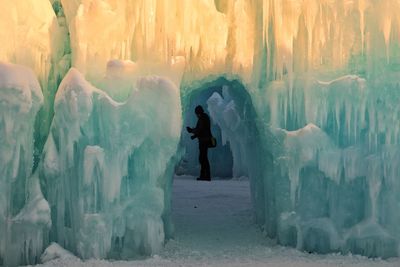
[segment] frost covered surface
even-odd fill
[[[161,248],[166,234],[169,234],[169,190],[173,168],[173,157],[176,153],[181,125],[179,93],[175,85],[168,80],[154,76],[142,78],[138,80],[129,97],[125,102],[115,102],[107,94],[89,84],[76,69],[71,69],[62,82],[56,96],[55,105],[55,114],[51,128],[51,133],[45,146],[43,160],[40,169],[41,178],[44,182],[44,191],[52,209],[53,226],[50,233],[50,241],[56,242],[82,258],[129,258],[139,255],[156,253]]]
[[[31,176],[33,164],[33,158],[34,132],[33,127],[36,114],[43,103],[43,97],[40,86],[33,72],[25,67],[12,64],[0,63],[0,130],[1,134],[0,141],[0,224],[0,262],[6,266],[10,265],[35,263],[42,252],[45,241],[45,234],[51,225],[49,205],[42,195],[37,175]]]
[[[81,261],[77,259],[60,259],[37,266],[83,266],[125,267],[132,266],[224,266],[259,266],[276,267],[281,266],[304,267],[332,267],[336,266],[357,267],[396,267],[400,264],[398,259],[384,260],[348,255],[344,256],[336,254],[322,255],[304,253],[294,249],[277,246],[272,241],[267,239],[253,222],[250,189],[248,180],[215,180],[210,183],[195,182],[194,177],[180,176],[174,178],[174,187],[172,215],[176,225],[176,234],[173,240],[168,241],[163,251],[147,259],[130,261],[115,261],[95,260]]]

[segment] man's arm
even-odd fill
[[[186,128],[188,132],[194,134],[191,136],[191,140],[192,139],[198,138],[199,135],[201,135],[201,133],[205,131],[206,123],[204,119],[203,118],[199,118],[195,128],[186,127]]]
[[[193,135],[191,137],[192,140],[196,138],[198,136],[194,133],[194,129],[189,127],[186,127],[187,132],[189,133],[193,133]]]
[[[204,132],[205,126],[205,122],[203,118],[199,118],[195,128],[193,128],[191,129],[191,133],[192,133],[197,136],[201,135],[202,132]]]
[[[187,132],[189,133],[193,133],[193,135],[191,137],[192,140],[198,137],[195,132],[196,132],[196,128],[186,127]]]

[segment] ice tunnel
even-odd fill
[[[241,122],[245,120],[252,120],[254,125],[256,121],[256,114],[249,95],[243,85],[238,80],[230,81],[224,78],[219,78],[214,81],[203,82],[197,81],[193,84],[202,84],[196,89],[186,88],[181,91],[190,93],[182,95],[182,103],[187,103],[183,108],[183,125],[195,125],[197,120],[194,114],[194,110],[197,105],[202,105],[211,116],[212,132],[216,138],[219,145],[215,148],[209,151],[209,157],[213,171],[213,177],[226,178],[249,176],[245,160],[240,157],[243,155],[241,145],[232,137],[234,131],[239,141],[241,134],[244,138],[248,135],[236,130]],[[181,135],[181,144],[185,149],[185,153],[177,170],[178,173],[194,175],[198,175],[197,143],[192,141],[184,128]],[[255,125],[245,130],[250,131],[255,129]],[[243,129],[248,127],[240,125]]]
[[[186,134],[185,126],[189,126],[194,127],[196,123],[197,119],[194,113],[194,110],[197,105],[201,105],[208,114],[207,101],[214,92],[222,94],[222,86],[224,83],[223,81],[219,83],[213,82],[207,83],[196,90],[191,91],[190,96],[185,97],[191,99],[185,101],[187,106],[182,107],[183,109],[183,129],[181,135],[181,145],[185,150],[184,154],[179,165],[177,167],[176,174],[187,174],[195,176],[199,174],[199,169],[197,155],[198,146],[196,141],[192,141],[187,133]],[[228,178],[234,177],[232,176],[233,160],[230,145],[229,143],[209,150],[209,159],[214,178],[215,177]],[[218,143],[221,143],[222,139],[221,133],[221,129],[217,124],[213,123],[211,125],[212,129],[211,130]]]
[[[192,88],[182,88],[183,118],[183,125],[195,125],[197,119],[194,114],[194,110],[197,105],[202,105],[210,116],[212,127],[212,133],[216,138],[219,145],[215,148],[209,150],[209,159],[211,167],[211,175],[216,178],[229,179],[233,178],[246,177],[250,178],[251,189],[253,198],[253,204],[261,203],[264,196],[263,187],[263,177],[264,173],[263,166],[266,161],[262,161],[266,154],[260,130],[261,123],[256,112],[250,95],[242,83],[237,80],[229,80],[224,77],[214,79],[210,78],[203,81],[196,81],[191,86]],[[176,169],[176,174],[189,174],[195,176],[199,174],[197,142],[193,142],[183,126],[180,145],[184,151],[182,158]],[[258,220],[264,220],[264,216],[257,212],[256,216]]]
[[[276,239],[278,243],[311,252],[324,253],[338,252],[385,258],[400,256],[400,178],[400,90],[400,35],[399,2],[394,0],[380,1],[365,0],[353,1],[208,0],[194,1],[172,0],[147,1],[113,0],[3,0],[0,12],[0,192],[0,265],[13,266],[38,263],[45,249],[53,242],[82,259],[97,258],[128,259],[156,253],[173,234],[173,223],[170,216],[172,183],[174,171],[193,174],[197,172],[191,153],[183,153],[182,147],[193,150],[182,131],[183,126],[194,123],[191,110],[199,103],[206,107],[214,122],[213,131],[221,145],[212,152],[215,175],[223,177],[247,175],[250,179],[252,199],[257,223],[269,237]]]

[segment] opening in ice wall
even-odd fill
[[[250,178],[252,199],[255,209],[257,221],[261,223],[264,221],[264,185],[264,166],[265,148],[262,139],[260,121],[255,111],[251,97],[249,93],[241,82],[237,80],[230,80],[223,77],[213,80],[211,78],[207,80],[194,82],[191,86],[183,88],[182,93],[183,113],[185,117],[184,127],[187,124],[192,125],[196,123],[196,118],[193,111],[196,105],[202,104],[209,114],[213,125],[213,133],[218,139],[218,147],[209,150],[211,166],[211,175],[216,176],[222,172],[231,175],[225,177],[235,177],[246,176]],[[192,167],[198,164],[197,156],[198,154],[197,142],[190,140],[189,136],[183,128],[181,139],[181,146],[186,147],[186,152],[181,163],[178,167],[178,172],[193,172],[194,176],[198,174],[198,170]]]
[[[222,85],[230,83],[224,79],[221,79],[216,81],[202,84],[200,87],[191,91],[189,96],[184,100],[183,109],[184,118],[183,123],[183,127],[181,135],[181,145],[185,150],[185,152],[180,163],[177,167],[177,174],[187,174],[195,176],[198,176],[200,172],[198,158],[198,144],[197,140],[191,140],[189,135],[186,131],[186,126],[195,127],[197,120],[194,110],[197,105],[202,105],[206,112],[209,113],[207,110],[207,100],[216,92],[222,93]],[[217,139],[218,147],[209,150],[209,159],[213,177],[232,178],[233,176],[233,162],[231,148],[229,143],[222,144],[221,128],[211,120],[211,129],[213,136]]]

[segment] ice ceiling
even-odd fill
[[[47,246],[54,241],[82,258],[129,258],[154,253],[173,232],[169,214],[172,177],[175,166],[182,155],[180,140],[183,116],[189,110],[192,93],[211,83],[221,89],[205,101],[213,121],[221,128],[223,141],[231,144],[235,172],[249,175],[257,221],[270,237],[276,238],[282,244],[313,252],[350,252],[375,257],[399,256],[400,232],[400,144],[400,86],[400,0],[236,0],[141,0],[2,0],[0,12],[0,148],[0,264],[9,265],[36,263]],[[227,81],[242,83],[244,92]]]

